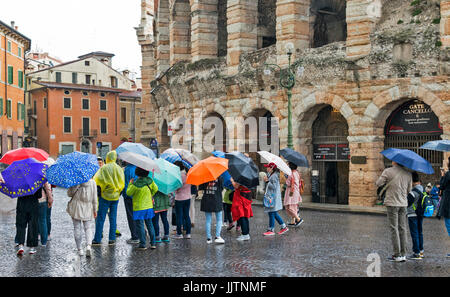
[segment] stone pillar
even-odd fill
[[[227,5],[227,24],[228,36],[227,49],[228,47],[227,56],[228,74],[231,75],[237,74],[239,70],[239,65],[240,55],[244,52],[253,51],[257,50],[257,35],[258,13],[258,1],[252,0],[228,0]]]
[[[347,3],[346,13],[347,31],[347,38],[346,42],[347,58],[352,59],[356,59],[370,54],[371,50],[370,34],[374,24],[374,20],[377,15],[376,10],[378,9],[371,9],[370,5],[374,3],[373,1],[365,0],[348,0]]]
[[[170,44],[170,64],[171,66],[183,60],[187,61],[191,61],[191,50],[190,25],[191,21],[190,12],[191,14],[190,4],[188,0],[175,0],[172,7],[170,9],[170,22],[169,26]]]
[[[207,58],[216,58],[218,51],[218,0],[190,0],[191,6],[191,53],[193,62]]]
[[[449,47],[450,45],[450,1],[441,1],[440,6],[441,11],[441,15],[440,28],[442,45],[445,47]]]
[[[349,205],[360,206],[374,206],[377,197],[376,193],[377,189],[375,183],[384,169],[384,165],[383,156],[379,153],[384,150],[384,137],[370,136],[349,136],[349,142],[350,152],[352,157],[365,158],[366,162],[350,162],[349,173]]]
[[[303,49],[309,47],[310,32],[309,27],[309,16],[310,0],[278,0],[277,3],[276,15],[277,21],[276,30],[277,36],[277,63],[280,65],[284,65],[288,63],[288,58],[285,47],[286,43],[291,42],[293,43],[295,49]],[[293,60],[295,60],[295,52],[294,50]]]
[[[169,25],[169,0],[160,0],[157,12],[156,25],[156,63],[157,73],[161,74],[167,70],[170,66],[170,48]]]

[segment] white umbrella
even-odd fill
[[[130,152],[122,152],[119,156],[120,159],[130,164],[134,165],[147,171],[152,172],[161,173],[160,169],[156,162],[148,157],[136,153]]]
[[[273,163],[278,166],[276,167],[288,175],[291,175],[292,171],[289,167],[280,157],[273,154],[269,152],[265,151],[261,151],[259,152],[258,152],[266,161],[270,163]]]
[[[50,167],[52,165],[56,163],[56,161],[51,157],[50,156],[47,160],[42,162],[43,163]]]

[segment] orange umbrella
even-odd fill
[[[186,183],[197,186],[218,179],[228,168],[228,159],[213,157],[208,158],[200,161],[189,170],[187,177]]]

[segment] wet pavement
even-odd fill
[[[268,277],[272,276],[307,277],[325,276],[336,277],[367,277],[367,270],[372,261],[367,261],[370,254],[377,253],[381,259],[380,266],[381,276],[450,276],[450,260],[444,256],[450,252],[450,240],[445,230],[444,223],[436,219],[426,219],[424,223],[425,260],[409,260],[405,263],[391,263],[385,259],[392,253],[385,216],[308,210],[301,212],[305,222],[298,228],[293,228],[284,235],[267,238],[262,235],[268,224],[268,218],[261,206],[254,206],[254,216],[250,221],[250,230],[251,240],[246,242],[236,242],[237,234],[235,230],[228,232],[223,228],[222,236],[226,241],[224,245],[207,244],[204,227],[204,214],[199,211],[200,202],[196,200],[196,224],[192,231],[192,239],[173,239],[167,244],[163,243],[158,245],[156,250],[138,251],[136,245],[126,244],[129,234],[123,201],[119,202],[118,229],[124,234],[117,239],[116,245],[110,247],[105,237],[102,246],[93,247],[93,257],[79,256],[76,250],[73,235],[73,227],[71,219],[65,211],[68,200],[64,189],[55,189],[55,202],[52,211],[52,239],[45,247],[39,246],[35,255],[29,255],[26,248],[24,257],[17,257],[14,241],[15,231],[15,215],[0,215],[0,277],[22,277],[26,276],[45,277],[131,277],[135,276],[158,277],[208,277],[212,276],[249,277]],[[408,248],[411,252],[411,241],[408,232]],[[108,232],[108,219],[105,224],[104,235]],[[281,211],[282,216],[286,219],[285,211]]]

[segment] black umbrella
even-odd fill
[[[308,161],[306,157],[306,156],[303,155],[289,148],[286,148],[282,150],[281,149],[280,153],[286,160],[298,166],[299,167],[309,167]]]
[[[258,168],[251,158],[248,157],[243,154],[244,153],[238,152],[225,153],[225,158],[229,160],[228,167],[228,171],[236,183],[238,183],[248,188],[256,188],[259,184],[259,172]]]

